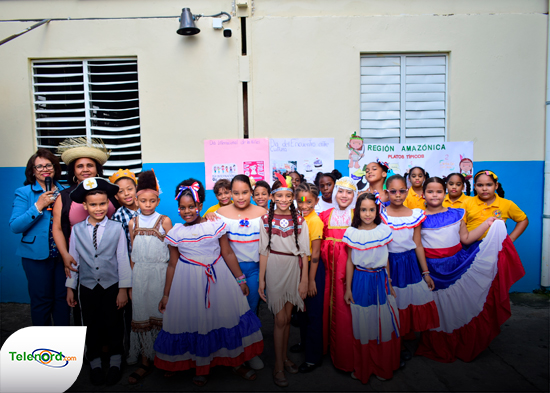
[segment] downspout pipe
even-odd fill
[[[541,287],[550,287],[550,200],[550,13],[548,17],[547,54],[547,68],[546,91],[546,112],[545,135],[545,153],[544,176],[544,193],[543,216],[542,256],[541,271]],[[549,1],[549,11],[550,9],[550,0]]]

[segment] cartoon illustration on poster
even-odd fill
[[[303,175],[308,182],[313,182],[318,172],[331,172],[334,168],[334,138],[276,138],[270,140],[270,164],[272,176],[276,172],[282,174],[295,171]]]
[[[210,190],[213,189],[215,182],[221,179],[226,179],[230,181],[238,174],[250,173],[250,177],[256,180],[264,180],[271,183],[271,177],[269,171],[266,172],[266,166],[269,162],[269,140],[266,138],[254,138],[252,139],[231,139],[209,140],[204,140],[205,171],[206,189]],[[234,160],[238,158],[238,163]]]
[[[215,182],[221,179],[226,179],[230,180],[237,174],[236,169],[236,164],[232,163],[221,163],[212,165],[212,181]]]
[[[438,143],[416,144],[363,144],[364,156],[359,159],[359,169],[353,164],[348,173],[357,183],[359,190],[368,189],[367,174],[367,165],[372,162],[382,161],[388,163],[389,169],[387,177],[397,173],[403,175],[409,172],[411,168],[418,166],[423,168],[432,176],[444,177],[451,173],[460,172],[472,183],[473,169],[473,142],[442,142]]]
[[[244,175],[248,176],[256,181],[265,180],[265,172],[264,165],[265,167],[264,161],[245,161],[243,164]]]
[[[362,137],[356,135],[356,132],[354,132],[351,137],[347,145],[346,146],[350,152],[348,158],[349,156],[349,163],[348,168],[359,168],[359,161],[364,155],[364,142]]]

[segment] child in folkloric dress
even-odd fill
[[[285,179],[279,174],[279,180],[274,183],[272,192],[273,200],[270,205],[269,214],[262,217],[262,222],[260,226],[260,258],[259,293],[261,298],[268,303],[269,308],[275,316],[274,340],[275,348],[275,369],[273,373],[274,383],[282,387],[289,385],[284,373],[284,369],[290,373],[298,373],[298,367],[288,359],[287,353],[290,328],[290,321],[293,305],[303,312],[304,306],[303,299],[307,296],[308,286],[308,255],[310,255],[308,227],[304,219],[298,215],[294,206],[294,192],[290,178]],[[267,287],[267,299],[265,292]]]
[[[133,288],[129,291],[132,299],[132,315],[129,358],[136,359],[141,355],[141,363],[138,369],[130,375],[128,380],[130,384],[135,384],[152,371],[152,363],[155,355],[153,347],[157,336],[162,326],[162,315],[158,309],[158,303],[162,297],[163,293],[169,256],[168,246],[164,242],[165,235],[172,227],[171,219],[155,211],[160,201],[158,184],[153,171],[145,171],[140,174],[137,189],[137,201],[141,214],[133,218],[128,225],[132,241],[131,266],[133,270]]]
[[[405,179],[400,175],[393,175],[386,182],[386,192],[389,197],[390,204],[381,210],[381,221],[392,229],[394,241],[388,245],[389,253],[390,278],[396,293],[400,319],[400,334],[402,338],[402,360],[408,360],[412,359],[412,354],[403,344],[403,340],[416,340],[414,333],[439,327],[439,316],[432,292],[434,285],[426,265],[426,261],[421,240],[420,226],[426,217],[422,209],[409,209],[403,205],[407,192]]]
[[[491,342],[500,332],[500,326],[511,316],[509,294],[510,286],[522,277],[525,273],[519,257],[502,221],[493,216],[486,219],[474,229],[469,232],[463,220],[465,213],[464,209],[443,208],[442,204],[445,194],[445,183],[441,178],[428,178],[424,184],[424,194],[427,202],[426,219],[422,224],[421,234],[428,268],[435,285],[433,293],[440,318],[440,328],[422,332],[420,345],[415,353],[442,362],[454,362],[457,358],[467,362],[474,360]],[[486,229],[488,232],[481,242],[476,241]],[[463,245],[470,245],[466,250]]]
[[[157,338],[154,348],[156,352],[155,365],[167,371],[166,377],[176,371],[196,368],[196,374],[192,382],[198,386],[205,386],[211,368],[217,365],[233,366],[233,372],[248,380],[255,380],[257,376],[254,371],[242,365],[263,351],[263,338],[260,329],[261,324],[254,311],[250,310],[246,296],[250,291],[227,237],[227,225],[222,221],[208,221],[200,216],[205,196],[204,188],[198,180],[188,179],[177,185],[176,194],[180,215],[186,224],[176,224],[167,235],[165,241],[170,247],[170,256],[163,296],[159,304],[159,309],[163,314],[163,327]]]
[[[346,292],[344,297],[346,304],[351,308],[354,342],[354,358],[352,378],[360,380],[366,384],[373,373],[380,381],[393,377],[393,371],[398,369],[401,363],[400,358],[399,314],[397,307],[388,264],[388,245],[393,239],[392,230],[381,222],[379,207],[381,202],[374,194],[364,193],[358,198],[351,227],[346,230],[343,241],[349,249],[346,270]]]

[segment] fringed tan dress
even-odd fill
[[[300,266],[301,256],[310,256],[309,234],[307,224],[301,216],[297,216],[298,226],[297,224],[299,249],[297,248],[294,233],[294,225],[291,215],[280,215],[274,214],[273,221],[270,251],[268,247],[269,243],[269,226],[268,215],[263,215],[260,230],[260,254],[268,256],[266,271],[266,287],[267,303],[270,310],[276,315],[288,301],[297,306],[299,310],[304,311],[304,303],[299,294],[298,289],[301,271]]]
[[[158,305],[163,296],[167,268],[170,254],[168,247],[164,242],[165,234],[162,224],[166,217],[156,212],[149,216],[137,215],[135,219],[134,238],[131,257],[134,263],[132,297],[132,316],[129,358],[135,360],[141,353],[149,359],[154,359],[155,353],[153,346],[157,336],[162,327],[163,316],[158,309]]]

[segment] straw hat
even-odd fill
[[[89,141],[83,137],[77,138],[69,138],[60,143],[57,150],[58,154],[61,154],[61,158],[64,163],[68,165],[72,162],[80,158],[90,158],[96,160],[100,165],[104,165],[110,157],[110,152],[101,139],[92,139]]]

